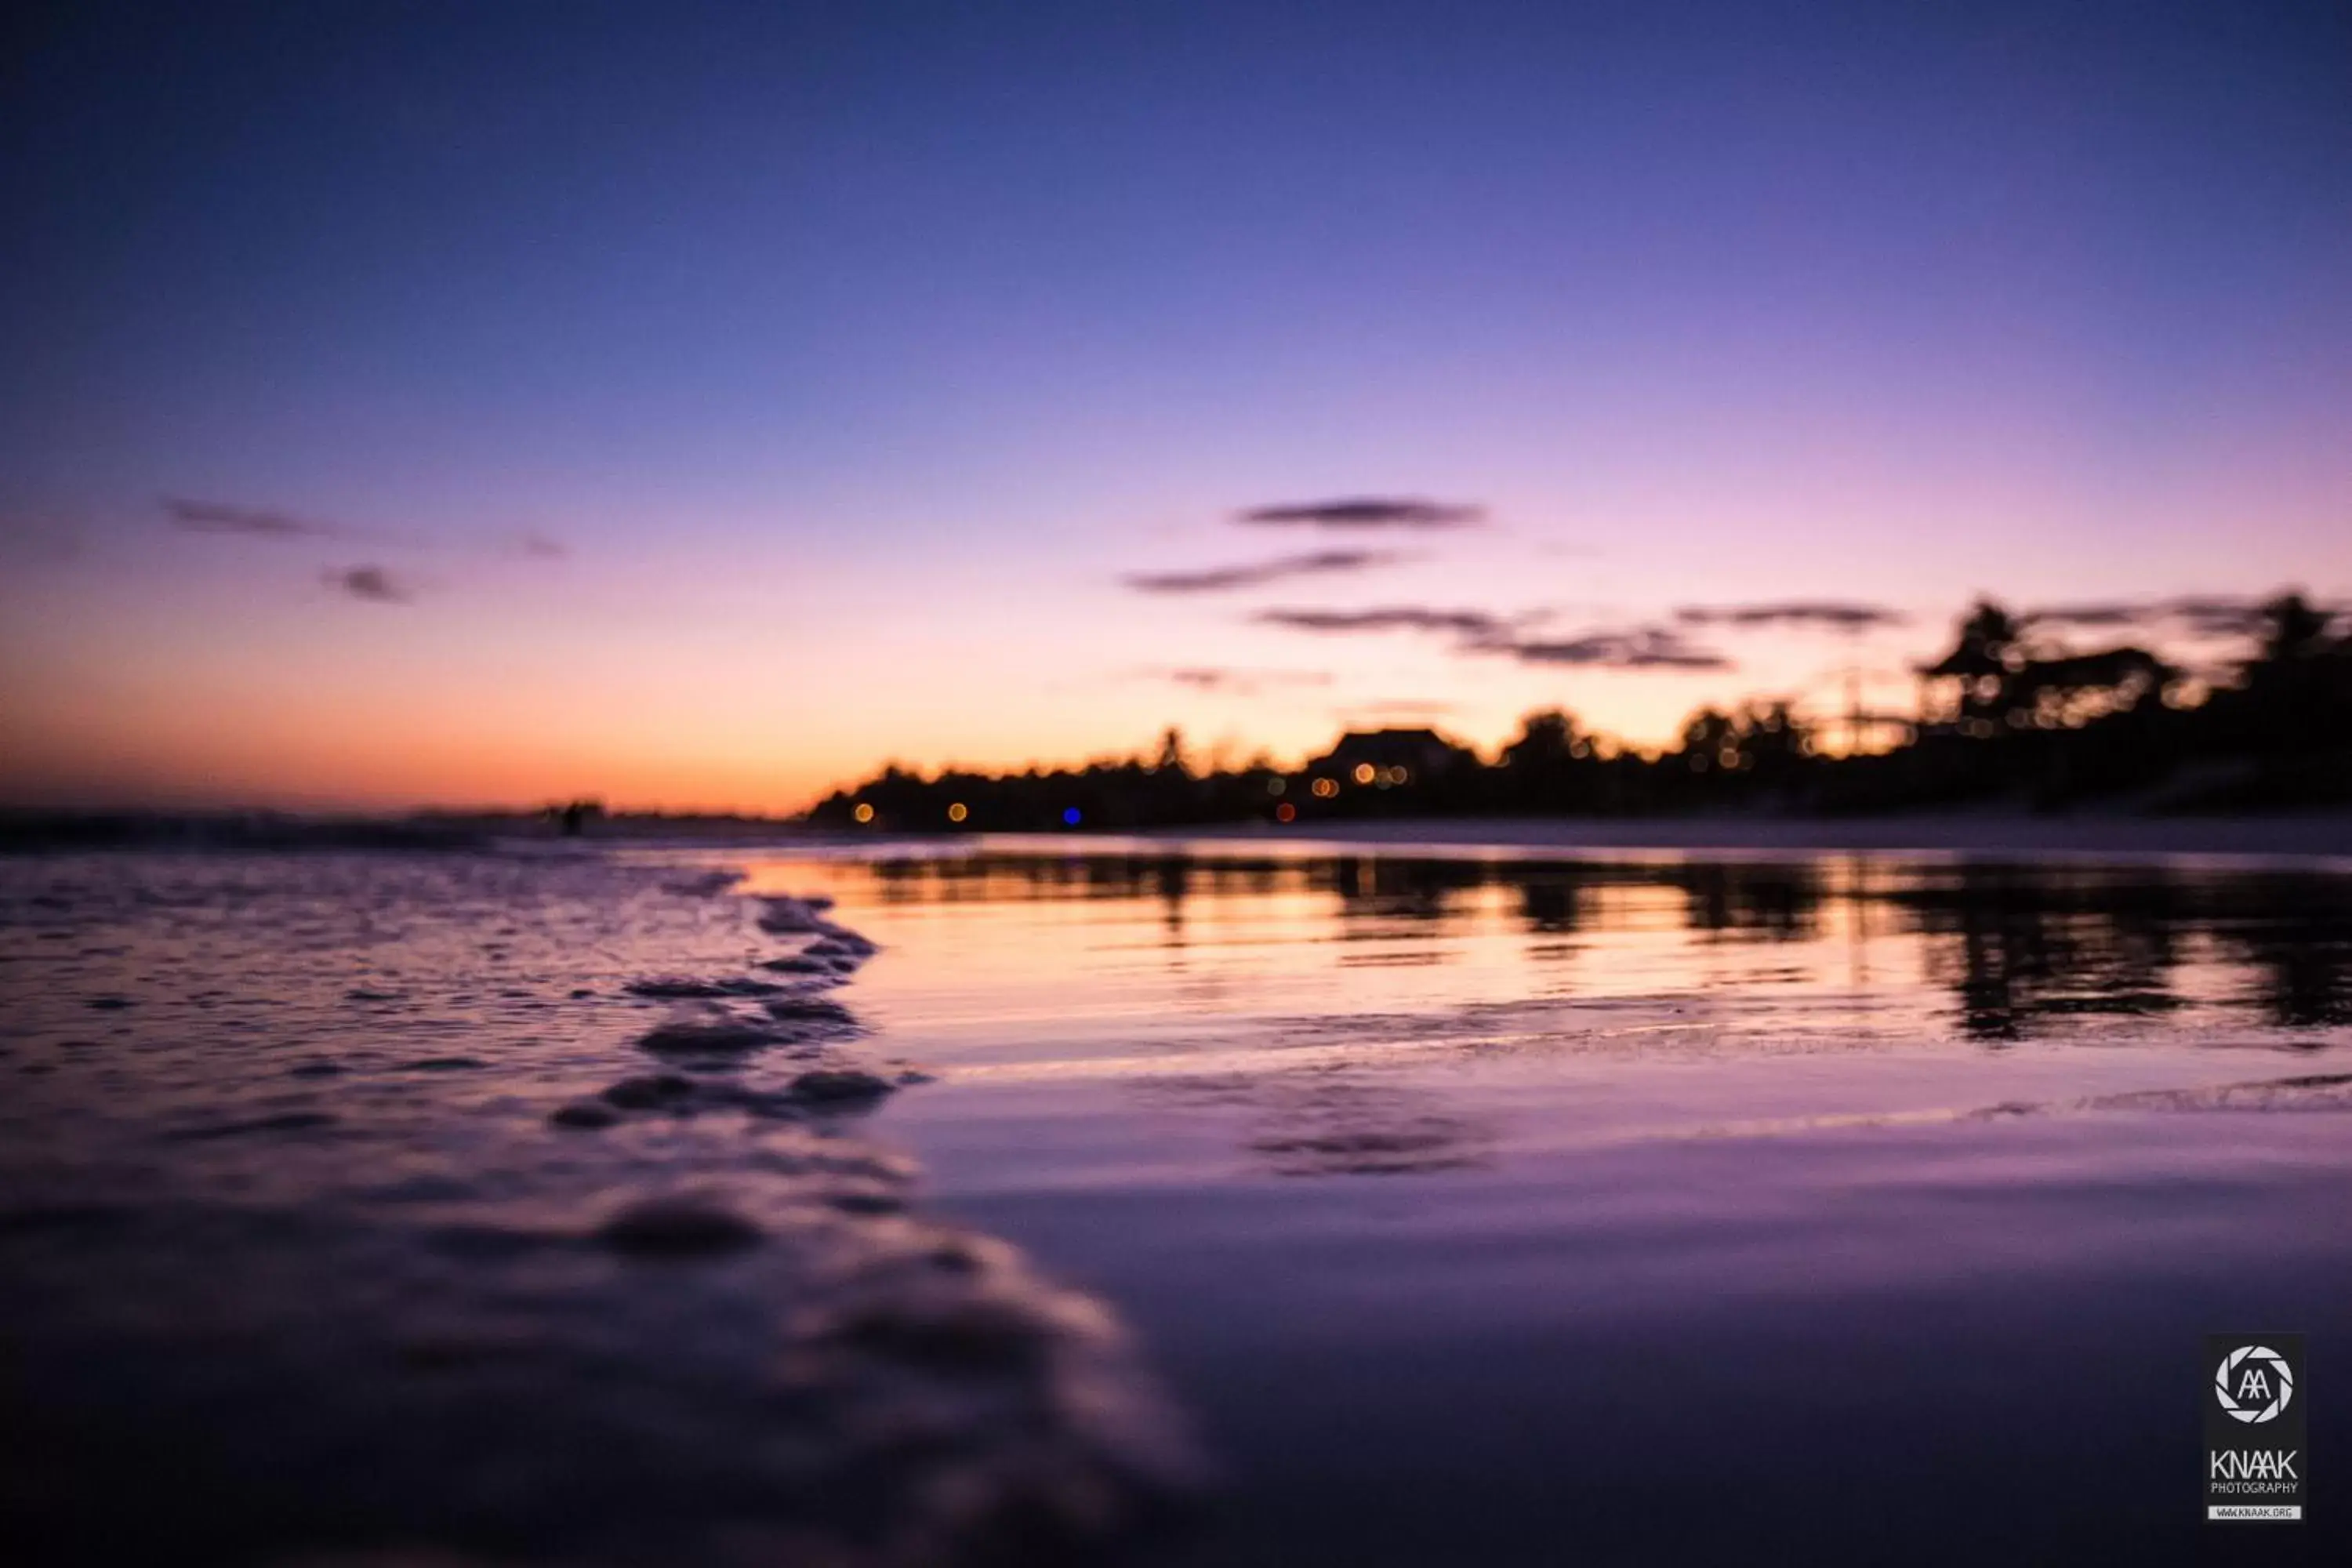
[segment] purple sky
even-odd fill
[[[2031,605],[2352,585],[2352,10],[2332,5],[534,6],[78,7],[25,24],[0,67],[0,190],[13,222],[0,287],[0,794],[15,799],[516,800],[593,790],[627,803],[783,807],[880,761],[1003,763],[1133,749],[1172,721],[1202,743],[1297,755],[1345,721],[1422,717],[1489,745],[1538,703],[1654,740],[1699,700],[1771,691],[1834,706],[1849,663],[1891,704],[1977,590]],[[1826,600],[1904,616],[1867,628],[1675,613]]]

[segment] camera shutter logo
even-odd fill
[[[2284,1357],[2265,1345],[2242,1345],[2222,1360],[2215,1373],[2215,1394],[2222,1410],[2240,1423],[2259,1424],[2273,1421],[2287,1407],[2294,1394],[2294,1376]]]

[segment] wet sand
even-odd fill
[[[1621,858],[1601,864],[1261,854],[1228,844],[1217,858],[1009,857],[900,865],[845,900],[922,962],[877,973],[871,1011],[940,1071],[935,1089],[890,1105],[877,1128],[920,1155],[934,1201],[1118,1305],[1197,1421],[1225,1480],[1196,1563],[2197,1562],[2212,1552],[2197,1489],[2201,1334],[2267,1325],[2340,1335],[2352,1297],[2352,895],[2336,878],[2202,867],[1925,865],[1898,858]],[[2297,1536],[2251,1543],[2268,1560],[2333,1561],[2347,1546],[2341,1521],[2316,1514]]]
[[[11,1002],[0,1047],[0,1318],[10,1351],[3,1405],[15,1457],[0,1476],[0,1537],[14,1563],[226,1563],[366,1561],[892,1564],[1096,1557],[1147,1536],[1190,1490],[1194,1462],[1183,1427],[1104,1305],[1048,1280],[1003,1242],[920,1212],[911,1163],[863,1132],[872,1108],[922,1075],[877,1048],[845,998],[874,944],[799,900],[737,897],[730,876],[678,876],[589,856],[38,856],[0,866],[0,977]],[[824,965],[783,985],[761,967],[782,953]]]
[[[16,1351],[5,1399],[24,1452],[1,1497],[16,1561],[299,1562],[430,1549],[461,1561],[897,1563],[1087,1560],[1185,1563],[2202,1560],[2195,1415],[2203,1332],[2281,1327],[2312,1336],[2316,1412],[2352,1289],[2352,882],[2300,862],[2000,861],[1871,855],[1378,851],[1053,842],[400,855],[41,855],[1,862],[0,1311]],[[2267,1558],[2340,1560],[2345,1526],[2324,1508]]]

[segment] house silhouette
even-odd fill
[[[1433,782],[1460,769],[1478,766],[1476,754],[1428,728],[1390,728],[1373,731],[1351,731],[1344,733],[1328,752],[1309,761],[1304,769],[1308,774],[1355,783],[1384,782],[1397,784]],[[1358,778],[1359,769],[1370,768],[1372,778]]]

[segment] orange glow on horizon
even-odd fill
[[[530,810],[554,799],[599,798],[614,810],[793,815],[896,763],[913,772],[1015,772],[1153,754],[1162,729],[1181,726],[1192,764],[1240,765],[1261,754],[1284,769],[1325,752],[1342,730],[1427,722],[1492,760],[1531,710],[1567,708],[1601,755],[1670,750],[1693,710],[1762,694],[1796,696],[1826,751],[1841,750],[1849,666],[1864,663],[1864,702],[1876,712],[1907,711],[1915,694],[1909,666],[1945,645],[1959,605],[1924,604],[1874,644],[1749,638],[1730,670],[1621,670],[1537,666],[1470,654],[1423,634],[1320,638],[1257,625],[1233,605],[1135,605],[1111,577],[1076,586],[1047,614],[986,582],[898,580],[886,562],[841,563],[820,590],[783,558],[729,565],[693,555],[568,563],[563,579],[381,606],[331,602],[305,577],[257,579],[210,541],[167,538],[144,560],[59,564],[0,583],[0,800],[28,805]],[[1444,591],[1450,600],[1517,605],[1561,590],[1498,556]],[[1169,679],[1170,647],[1227,669],[1317,677],[1192,685]],[[1405,718],[1374,700],[1402,690],[1424,704]],[[1670,604],[1676,579],[1661,574],[1647,595]]]

